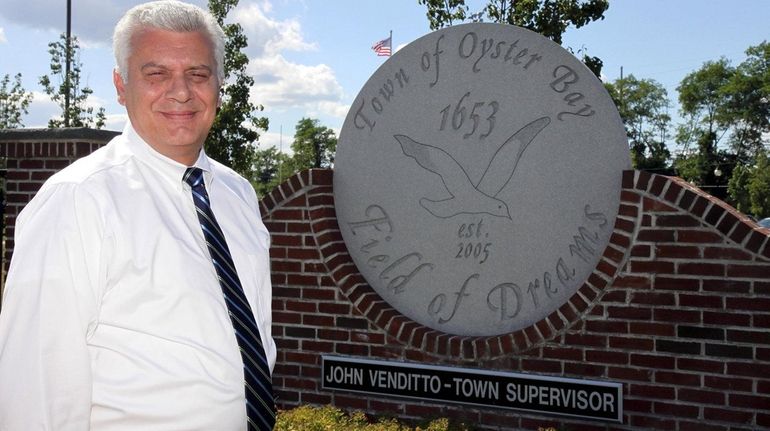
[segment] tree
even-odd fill
[[[770,133],[770,43],[765,42],[746,49],[747,59],[738,66],[721,91],[727,100],[722,107],[724,120],[733,124],[733,131],[730,141],[730,146],[742,162],[752,164],[764,145],[763,137]]]
[[[256,105],[250,101],[250,90],[255,80],[245,72],[250,59],[241,51],[249,44],[240,23],[224,24],[225,16],[238,4],[239,0],[209,0],[208,7],[224,31],[226,38],[225,47],[224,72],[225,78],[220,91],[221,105],[205,144],[206,154],[232,168],[248,179],[254,180],[254,169],[257,153],[258,130],[267,130],[268,124],[267,118],[255,116],[256,112],[264,110],[262,105]]]
[[[488,21],[520,26],[541,34],[561,45],[563,33],[573,24],[576,29],[596,20],[604,18],[604,13],[609,7],[609,0],[488,0],[486,5],[481,11],[469,14],[464,0],[418,0],[418,3],[427,6],[427,14],[430,24],[430,28],[434,30],[453,25],[455,21],[461,22],[468,18],[474,21]],[[603,62],[597,57],[592,57],[583,53],[583,62],[599,77]]]
[[[273,188],[295,173],[312,168],[333,168],[337,139],[334,131],[324,126],[319,125],[318,119],[303,118],[296,124],[294,139],[291,145],[292,157],[285,154],[273,147],[257,152],[254,165],[255,176],[252,183],[260,196],[270,192]]]
[[[289,165],[290,157],[280,151],[273,146],[264,150],[258,151],[255,158],[254,169],[256,174],[252,183],[259,196],[264,196],[277,186],[294,172],[287,172],[291,169]]]
[[[28,107],[32,100],[32,94],[24,90],[21,84],[21,72],[14,76],[15,81],[12,87],[9,87],[10,81],[10,77],[7,73],[0,82],[0,129],[7,129],[25,127],[20,116],[28,114]]]
[[[92,127],[98,129],[103,127],[106,118],[104,108],[99,108],[94,115],[94,107],[87,105],[87,99],[94,91],[86,86],[81,88],[80,84],[82,65],[79,60],[79,45],[76,37],[72,36],[68,47],[66,34],[62,34],[59,41],[48,43],[51,59],[50,69],[52,76],[58,77],[59,86],[55,87],[50,77],[46,75],[39,78],[39,82],[44,88],[45,93],[62,108],[62,117],[49,119],[48,128],[65,127]],[[68,76],[65,69],[67,54],[69,50],[69,58],[73,59],[71,69]],[[67,96],[69,96],[69,105],[67,105]]]
[[[662,170],[668,167],[668,159],[672,156],[665,143],[668,137],[668,130],[671,119],[668,113],[669,102],[665,88],[654,80],[648,79],[637,79],[632,74],[627,77],[620,78],[611,83],[604,84],[618,109],[624,123],[630,146],[633,166],[638,169]]]
[[[723,186],[727,180],[727,176],[716,176],[714,172],[720,165],[720,158],[717,153],[719,140],[730,130],[731,118],[725,114],[728,100],[725,96],[724,88],[735,71],[726,59],[706,62],[700,69],[687,75],[677,87],[682,114],[686,117],[686,123],[679,126],[676,139],[678,144],[682,145],[684,149],[681,155],[673,162],[682,177],[701,186]],[[692,144],[696,145],[696,149],[689,149]]]
[[[740,165],[736,167],[730,180],[728,186],[728,193],[733,203],[739,211],[754,215],[758,219],[765,217],[770,217],[770,154],[764,150],[760,150],[756,159],[756,164],[752,166],[744,165]]]
[[[315,168],[331,168],[333,164],[337,141],[334,131],[324,126],[320,126],[317,119],[302,118],[295,127],[295,133],[294,140],[291,146],[293,152],[293,156],[291,160],[292,172],[298,172],[306,169]]]

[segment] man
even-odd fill
[[[272,429],[274,417],[270,378],[276,355],[271,332],[271,292],[268,251],[270,237],[261,220],[255,193],[249,183],[231,170],[208,158],[201,148],[215,117],[223,75],[224,34],[212,16],[198,7],[171,0],[142,4],[128,11],[116,27],[113,40],[117,66],[114,81],[120,103],[126,107],[129,119],[123,133],[104,147],[53,176],[18,217],[15,247],[0,317],[0,431],[58,430],[221,430]]]

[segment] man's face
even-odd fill
[[[131,54],[128,59],[128,80],[124,83],[119,74],[114,73],[114,81],[118,94],[118,101],[126,107],[131,123],[139,135],[158,152],[188,166],[194,163],[216,115],[219,87],[212,45],[206,37],[199,32],[179,33],[156,29],[148,29],[139,32],[133,36]]]

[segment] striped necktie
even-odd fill
[[[193,199],[198,217],[210,255],[214,265],[234,329],[244,365],[245,391],[248,425],[248,430],[272,430],[275,422],[275,411],[269,367],[256,323],[250,306],[245,296],[223,233],[215,218],[210,206],[209,197],[204,184],[203,171],[198,168],[188,168],[182,179],[191,186]]]

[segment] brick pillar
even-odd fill
[[[2,278],[3,284],[13,250],[14,242],[15,221],[18,214],[50,176],[79,158],[89,154],[106,143],[120,132],[82,128],[69,128],[67,129],[14,129],[0,130],[0,158],[4,161],[5,173],[5,188],[4,227],[3,236],[5,244],[2,256]],[[0,284],[0,295],[3,288]]]

